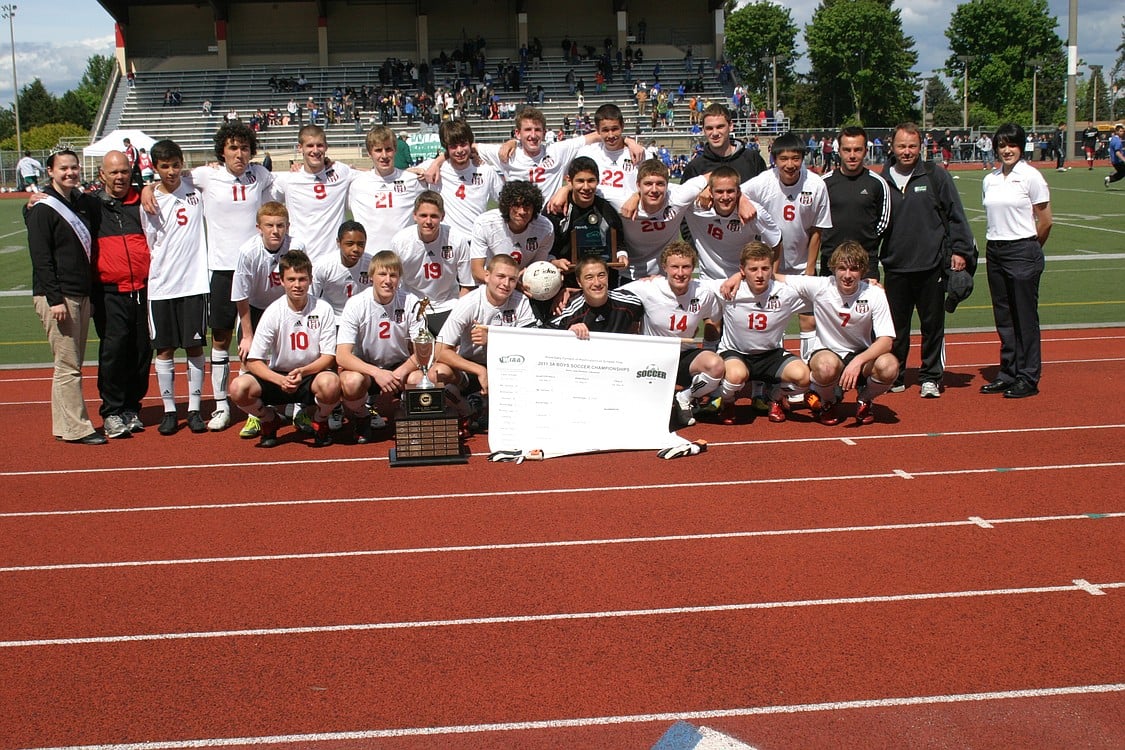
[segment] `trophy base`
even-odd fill
[[[443,408],[439,411],[422,411],[410,409],[405,398],[400,406],[395,425],[395,447],[390,450],[389,463],[391,467],[453,464],[463,464],[469,461],[469,452],[462,442],[459,430],[459,419],[453,409]]]

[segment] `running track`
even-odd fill
[[[649,748],[677,718],[719,729],[759,748],[1120,748],[1125,746],[1125,472],[1125,329],[1046,332],[1044,395],[1021,402],[977,395],[998,352],[993,334],[951,336],[949,387],[941,401],[921,401],[916,387],[878,402],[875,426],[825,428],[798,411],[786,424],[698,425],[681,434],[710,441],[709,452],[667,463],[646,452],[572,457],[520,465],[487,463],[485,439],[471,439],[474,457],[468,466],[388,469],[387,442],[366,448],[345,444],[317,451],[293,443],[264,454],[236,434],[157,436],[154,431],[98,449],[49,441],[49,372],[0,372],[0,478],[0,598],[0,747]],[[154,399],[143,415],[154,424],[160,408]]]

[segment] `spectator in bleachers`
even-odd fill
[[[210,99],[205,99],[201,107],[202,113],[206,116],[210,116],[212,113],[212,103]]]

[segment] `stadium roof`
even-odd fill
[[[201,5],[200,3],[186,2],[182,0],[98,0],[99,4],[104,8],[117,23],[129,24],[129,9],[138,6],[147,6]],[[236,0],[211,0],[206,4],[212,7],[215,20],[229,20],[230,9]],[[327,0],[312,0],[316,6],[318,15],[327,16]],[[237,0],[239,4],[252,3],[276,3],[278,0]]]

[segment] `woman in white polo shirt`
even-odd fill
[[[996,327],[1000,340],[1000,369],[997,378],[979,389],[986,394],[1002,393],[1006,398],[1023,398],[1036,395],[1042,367],[1038,310],[1039,282],[1045,266],[1043,249],[1052,225],[1048,186],[1041,173],[1022,158],[1026,135],[1021,125],[1006,123],[998,128],[993,139],[1000,166],[985,177],[982,188],[983,202],[987,221],[986,244],[987,274]]]

